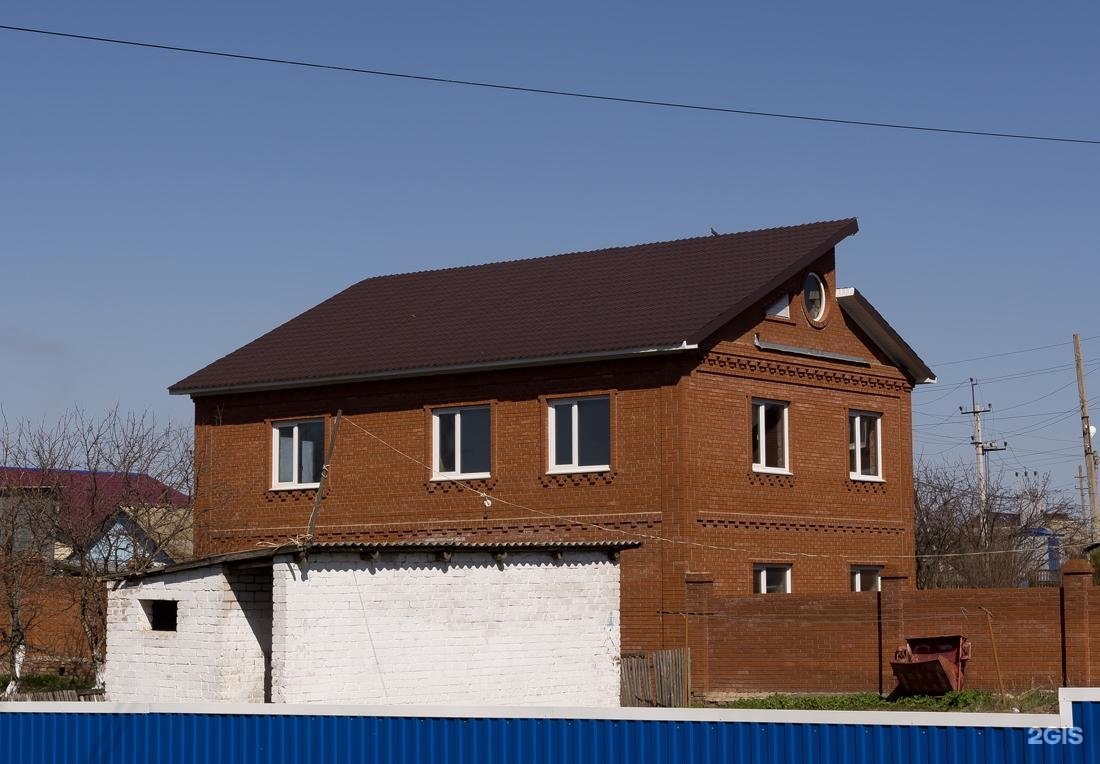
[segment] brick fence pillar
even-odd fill
[[[888,695],[894,689],[895,683],[890,663],[896,649],[905,640],[904,607],[904,597],[909,588],[909,577],[903,569],[895,567],[887,567],[880,573],[881,590],[878,594],[878,611],[877,634],[879,653],[879,694]]]
[[[710,645],[709,636],[710,616],[713,612],[713,576],[709,573],[687,572],[685,576],[686,592],[684,618],[684,645],[689,651],[691,682],[691,690],[693,694],[704,694],[710,690],[709,679]]]
[[[1093,672],[1090,642],[1090,591],[1093,587],[1093,568],[1088,561],[1081,559],[1070,559],[1064,565],[1062,571],[1061,601],[1063,681],[1066,686],[1091,686],[1093,677],[1100,676],[1100,672]]]

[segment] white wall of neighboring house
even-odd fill
[[[429,552],[384,552],[376,559],[362,558],[358,553],[314,551],[302,563],[285,554],[243,572],[218,565],[130,579],[109,593],[106,688],[109,701],[213,701],[294,703],[611,706],[619,705],[619,565],[603,551],[565,550],[557,561],[549,553],[513,551],[500,561],[486,551],[456,551],[448,562]],[[175,632],[152,631],[142,600],[177,599],[178,624]]]
[[[287,703],[320,703],[617,706],[619,702],[619,568],[604,552],[566,552],[558,563],[545,553],[511,553],[499,564],[486,552],[456,552],[448,563],[429,553],[385,555],[375,562],[344,554],[312,553],[305,571],[288,556],[277,558],[274,566],[273,701]]]
[[[271,600],[270,568],[249,572],[227,572],[217,566],[176,572],[124,582],[115,591],[109,583],[105,683],[107,698],[112,701],[171,702],[198,701],[263,702],[265,698],[265,665],[270,648]],[[170,600],[177,601],[177,627],[175,631],[153,631],[143,601]]]

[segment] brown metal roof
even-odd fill
[[[658,350],[669,351],[699,342],[858,229],[855,218],[794,226],[365,279],[169,387],[170,393],[186,394],[296,386],[387,376],[407,376],[486,366],[530,365]]]
[[[520,541],[474,542],[458,540],[432,541],[403,540],[374,542],[315,542],[304,545],[288,545],[267,547],[205,557],[143,571],[102,576],[102,580],[123,580],[136,579],[201,568],[272,559],[281,554],[307,554],[313,551],[359,553],[378,551],[383,552],[428,553],[466,551],[493,553],[514,551],[519,552],[591,551],[614,552],[642,547],[641,541],[611,540],[568,541]]]

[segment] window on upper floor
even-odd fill
[[[849,469],[851,478],[857,480],[882,480],[881,459],[881,414],[858,412],[849,412]]]
[[[786,319],[790,319],[790,295],[784,294],[777,299],[766,311],[766,315],[770,317],[777,317]]]
[[[554,400],[549,402],[549,471],[553,473],[610,470],[610,396],[603,395],[582,398]]]
[[[791,564],[754,564],[753,569],[753,594],[782,593],[791,593]]]
[[[869,591],[881,591],[881,568],[877,566],[853,566],[850,571],[851,589],[854,592]]]
[[[783,402],[760,400],[752,400],[752,433],[753,467],[755,471],[789,473],[788,432],[788,404]]]
[[[433,410],[433,479],[474,478],[486,478],[490,476],[491,466],[491,418],[489,405],[463,407]]]
[[[273,488],[315,488],[319,485],[323,463],[323,454],[324,422],[320,419],[289,422],[277,422],[273,424]]]
[[[819,322],[825,317],[826,307],[826,287],[822,278],[814,272],[809,272],[804,276],[803,289],[803,308],[812,322]]]

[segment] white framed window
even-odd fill
[[[753,594],[791,593],[791,572],[792,566],[788,564],[753,564]]]
[[[315,488],[319,486],[324,456],[324,421],[319,419],[273,423],[273,469],[272,484],[274,488]]]
[[[549,457],[549,472],[556,473],[606,471],[610,469],[610,396],[603,395],[572,399],[551,400],[548,407]]]
[[[875,566],[853,566],[850,571],[851,589],[854,592],[871,591],[881,591],[881,567]]]
[[[770,317],[777,317],[786,319],[790,319],[790,297],[787,293],[777,299],[766,311],[766,315]]]
[[[433,479],[476,478],[490,477],[491,465],[491,414],[487,405],[432,410],[433,442]]]
[[[789,474],[788,423],[788,403],[754,399],[752,403],[752,433],[753,467],[754,471]]]
[[[882,480],[881,457],[881,415],[867,412],[849,412],[849,465],[850,477],[855,480]]]
[[[811,321],[818,322],[824,318],[826,310],[826,285],[820,276],[813,272],[809,272],[804,276],[803,287],[803,305],[806,313]]]

